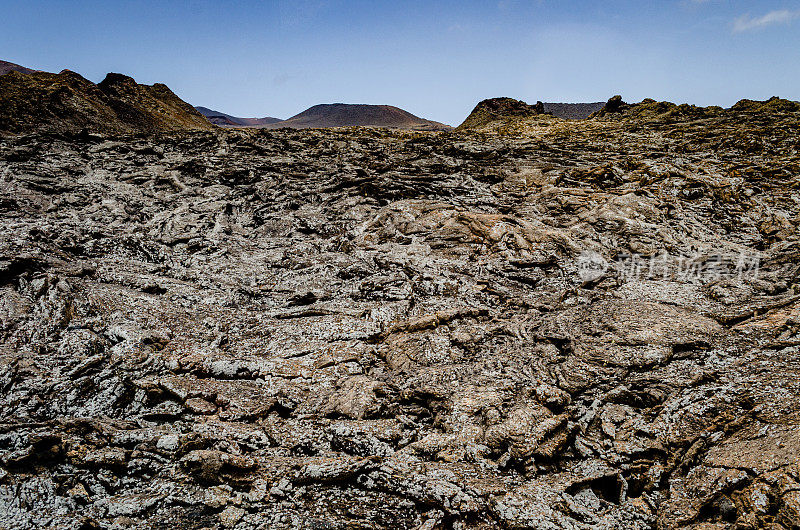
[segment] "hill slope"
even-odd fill
[[[441,123],[420,118],[400,108],[388,105],[351,104],[336,103],[316,105],[284,121],[270,125],[269,128],[320,128],[354,126],[368,126],[426,130],[447,130],[451,127]]]
[[[195,109],[207,118],[213,124],[226,127],[261,127],[282,121],[281,119],[272,117],[254,118],[247,118],[237,117],[207,108],[208,107],[195,106]]]
[[[131,77],[110,72],[101,83],[96,84],[69,70],[65,70],[58,74],[38,72],[25,74],[14,71],[0,77],[0,134],[16,134],[34,132],[76,132],[84,129],[105,133],[148,133],[192,129],[208,130],[214,127],[190,105],[180,99],[165,85],[157,83],[151,86],[136,83]]]
[[[0,75],[4,75],[13,71],[26,74],[36,72],[36,70],[30,69],[17,64],[5,61],[0,60]]]

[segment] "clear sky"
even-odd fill
[[[164,82],[186,101],[239,116],[287,118],[314,104],[331,102],[393,104],[420,116],[458,125],[480,99],[507,95],[527,101],[575,102],[602,101],[619,92],[628,102],[648,98],[728,107],[740,98],[763,99],[776,95],[800,101],[800,0],[503,0],[485,1],[207,0],[0,0],[0,59],[53,72],[67,67],[98,83],[108,71],[125,73],[144,83]]]

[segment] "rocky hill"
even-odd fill
[[[484,127],[495,122],[513,120],[517,120],[545,114],[545,108],[543,103],[538,101],[536,105],[530,105],[521,100],[505,97],[487,99],[479,102],[470,114],[458,128],[459,130],[475,129]]]
[[[213,124],[225,127],[261,127],[283,121],[281,119],[272,117],[256,118],[246,118],[236,117],[197,105],[195,109],[206,117]]]
[[[762,119],[780,116],[793,115],[800,111],[800,102],[792,101],[777,97],[773,97],[765,101],[758,101],[743,99],[728,110],[718,106],[702,107],[686,104],[676,104],[664,101],[660,102],[650,99],[646,99],[639,103],[630,104],[623,101],[622,97],[618,95],[612,97],[594,116],[608,120],[618,120],[625,121],[630,120],[670,122],[678,122],[696,119],[717,119],[733,115],[737,116],[760,115]]]
[[[35,72],[25,74],[14,71],[0,77],[0,134],[15,134],[37,132],[75,133],[84,129],[104,133],[148,133],[183,130],[207,130],[214,127],[191,106],[176,96],[167,86],[162,84],[142,85],[135,82],[132,78],[111,72],[101,83],[96,84],[69,70],[65,70],[58,74]]]
[[[5,61],[0,60],[0,75],[4,75],[13,71],[25,74],[36,72],[36,70],[30,69],[17,64]]]
[[[509,125],[431,134],[373,129],[179,131],[157,137],[35,134],[0,138],[0,464],[0,528],[201,528],[570,529],[797,528],[800,517],[800,108],[787,100],[744,101],[729,109],[690,107],[652,102],[624,106],[620,98],[591,120],[567,121],[540,114],[541,109],[507,100],[482,105],[483,114],[514,116]],[[118,77],[93,88],[70,75],[42,78],[66,87],[55,101],[104,101],[139,89]],[[73,105],[43,102],[74,120]],[[119,111],[106,104],[96,107],[114,120]]]
[[[319,128],[364,126],[422,130],[447,130],[451,128],[441,123],[420,118],[402,109],[388,105],[376,105],[335,103],[316,105],[286,120],[269,125],[270,128]]]

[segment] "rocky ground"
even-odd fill
[[[789,107],[746,107],[698,114],[681,108],[566,123],[543,115],[509,126],[444,133],[393,133],[377,130],[237,131],[196,132],[160,137],[104,137],[91,134],[8,137],[0,144],[0,528],[318,528],[465,529],[514,528],[796,528],[800,522],[800,248],[797,231],[800,196],[800,112]]]

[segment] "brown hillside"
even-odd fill
[[[316,105],[284,121],[270,125],[269,128],[320,128],[354,126],[362,126],[385,127],[405,129],[434,130],[447,130],[451,127],[441,123],[420,118],[400,108],[388,105],[351,104],[336,103]]]
[[[212,125],[190,105],[179,98],[164,84],[144,85],[136,83],[132,78],[120,74],[110,73],[100,84],[95,84],[76,73],[67,69],[58,74],[39,72],[24,74],[14,71],[0,77],[0,134],[16,134],[34,132],[76,132],[84,129],[104,133],[148,133],[192,129],[213,129]]]

